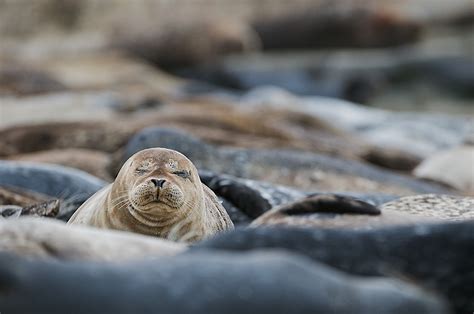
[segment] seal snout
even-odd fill
[[[151,179],[150,181],[156,186],[154,187],[161,188],[162,188],[166,181],[167,180],[161,179]]]
[[[164,179],[151,178],[150,181],[156,189],[155,196],[155,201],[159,201],[161,192],[163,189],[166,182],[166,180]]]

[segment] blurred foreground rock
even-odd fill
[[[70,226],[56,220],[45,218],[26,218],[22,217],[17,219],[0,220],[0,251],[31,258],[50,258],[71,261],[96,261],[121,262],[146,258],[174,255],[185,250],[185,245],[157,238],[144,236],[132,233],[109,230],[104,230],[81,226]]]
[[[0,258],[0,275],[8,280],[1,285],[9,293],[0,295],[0,307],[7,312],[67,312],[74,308],[77,313],[101,313],[105,312],[124,313],[134,312],[219,313],[267,312],[284,313],[296,311],[300,313],[368,313],[393,314],[397,313],[436,314],[448,313],[448,309],[442,300],[409,284],[393,279],[366,279],[347,275],[299,256],[277,252],[257,252],[244,254],[220,253],[193,253],[159,260],[114,266],[94,263],[74,263],[30,261],[2,254]],[[51,303],[53,296],[56,301]]]
[[[195,251],[207,250],[246,251],[261,249],[284,249],[307,256],[312,259],[353,274],[369,276],[388,275],[404,278],[409,278],[422,286],[445,296],[456,313],[470,313],[474,308],[474,279],[472,275],[474,266],[471,259],[474,248],[474,220],[462,222],[437,224],[427,224],[362,231],[289,228],[279,228],[273,227],[239,230],[213,238],[196,245]]]

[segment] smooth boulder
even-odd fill
[[[62,222],[45,218],[21,218],[15,219],[0,219],[0,251],[7,252],[31,258],[44,258],[71,261],[96,261],[121,262],[146,258],[175,255],[186,249],[185,245],[157,238],[144,236],[132,233],[109,230],[101,230],[89,227],[79,226],[69,226]]]
[[[197,244],[192,250],[220,250],[243,251],[262,249],[284,249],[307,256],[312,259],[353,274],[369,276],[388,275],[404,278],[408,278],[424,287],[445,295],[457,313],[468,313],[474,311],[474,263],[472,263],[472,252],[474,252],[474,221],[427,224],[362,231],[269,227],[234,231]]]
[[[158,260],[122,265],[29,261],[19,258],[0,254],[0,308],[7,313],[43,312],[82,313],[284,313],[340,313],[363,314],[369,313],[390,314],[406,313],[421,314],[439,314],[449,312],[441,300],[414,286],[392,279],[367,279],[350,276],[298,256],[274,252],[259,252],[247,254],[213,253],[203,254],[189,254]]]

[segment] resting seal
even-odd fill
[[[140,233],[180,241],[196,241],[224,230],[233,228],[233,223],[213,192],[200,181],[197,170],[190,160],[180,153],[173,150],[161,148],[151,148],[139,152],[128,159],[121,169],[115,181],[95,194],[83,204],[69,220],[68,224],[83,224],[102,228],[115,229]]]

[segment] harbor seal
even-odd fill
[[[224,208],[220,203],[214,193],[201,182],[197,170],[190,160],[177,151],[161,148],[150,148],[139,152],[129,158],[123,166],[114,182],[96,193],[81,206],[68,222],[70,224],[83,224],[102,228],[123,230],[161,237],[176,241],[193,242],[227,229],[233,229],[233,224]]]

